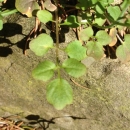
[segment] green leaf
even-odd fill
[[[36,10],[39,10],[40,8],[38,4],[35,0],[16,0],[15,2],[15,6],[19,12],[23,13],[21,14],[25,14],[29,17],[32,17],[32,12]]]
[[[71,59],[72,58],[79,60],[79,61],[85,58],[86,56],[86,48],[82,46],[82,43],[80,41],[76,40],[77,41],[73,41],[70,43],[69,44],[66,48],[65,51]]]
[[[45,10],[40,10],[37,12],[37,16],[40,21],[45,24],[46,23],[50,21],[52,21],[52,15],[49,11]]]
[[[60,78],[56,79],[50,82],[48,86],[47,87],[47,98],[48,102],[54,106],[57,110],[61,110],[62,109],[67,105],[72,103],[73,99],[73,91],[70,85],[66,80],[62,79],[58,79]]]
[[[44,81],[46,81],[53,77],[54,73],[55,68],[56,70],[56,66],[53,62],[49,61],[45,61],[40,63],[39,63],[36,68],[32,71],[32,76],[36,79]]]
[[[80,24],[79,24],[77,19],[76,16],[72,15],[68,16],[64,23],[60,24],[61,25],[66,25],[73,28],[76,28],[80,26]]]
[[[108,33],[102,30],[100,31],[98,31],[96,35],[96,37],[98,44],[102,45],[106,45],[110,43],[112,40],[112,38],[107,34]]]
[[[87,27],[89,28],[82,29],[79,34],[79,36],[82,41],[86,41],[90,39],[89,38],[93,36],[93,29],[91,27]],[[81,44],[81,43],[80,42],[80,44]]]
[[[4,29],[3,28],[3,20],[0,20],[0,30]]]
[[[29,45],[30,49],[38,56],[42,56],[46,54],[47,53],[49,49],[53,47],[53,42],[52,38],[48,35],[43,33],[44,34],[41,34],[36,38],[31,41]]]
[[[101,26],[105,23],[106,19],[100,18],[95,18],[94,23],[95,24],[99,25],[100,26]]]
[[[98,44],[98,42],[89,41],[89,43],[88,41],[86,47],[87,45],[87,55],[92,57],[97,60],[101,59],[103,57],[104,53],[102,45]]]
[[[121,13],[121,11],[119,7],[120,6],[109,6],[107,9],[108,12],[113,19],[116,20],[118,19]]]
[[[116,55],[119,59],[120,60],[123,62],[126,62],[130,60],[130,41],[129,43],[130,39],[130,34],[126,34],[124,38],[125,39],[125,43],[124,41],[123,45],[121,45],[117,48],[116,53]]]
[[[76,78],[77,78],[85,74],[86,73],[86,69],[85,65],[78,61],[79,60],[74,59],[70,59],[72,58],[65,60],[62,65],[62,66],[68,74]]]

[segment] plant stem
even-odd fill
[[[55,12],[55,19],[56,23],[55,21],[56,29],[56,63],[58,67],[59,65],[59,49],[58,51],[59,47],[59,26],[58,13],[58,0],[55,0],[55,5],[56,3],[57,8]],[[60,77],[60,67],[58,70],[58,77]]]

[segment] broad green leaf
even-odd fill
[[[4,29],[3,28],[3,22],[4,21],[0,20],[0,30]]]
[[[33,11],[41,9],[40,8],[38,4],[35,0],[16,0],[15,2],[15,6],[19,12],[23,13],[21,14],[25,14],[29,17],[33,17],[32,16]]]
[[[41,34],[36,38],[31,41],[29,45],[30,49],[38,56],[42,56],[47,53],[49,49],[53,47],[53,42],[52,38],[48,35],[43,33],[44,34]]]
[[[109,5],[110,4],[114,2],[114,0],[108,0]]]
[[[116,53],[116,55],[119,59],[120,60],[123,62],[125,62],[130,61],[130,34],[126,34],[124,38],[125,39],[125,43],[124,41],[123,45],[121,45],[117,48]]]
[[[99,0],[92,0],[92,4],[96,4],[98,1]]]
[[[87,48],[87,55],[92,57],[97,60],[101,59],[103,57],[104,53],[102,45],[101,45],[96,42],[91,41],[87,42],[87,46],[86,44]]]
[[[106,45],[110,43],[112,40],[112,38],[107,34],[108,33],[102,30],[100,31],[98,31],[96,35],[96,37],[98,44],[102,45]]]
[[[94,23],[95,24],[99,25],[100,26],[101,26],[105,23],[106,19],[99,18],[95,18]]]
[[[75,59],[70,59],[72,58],[65,60],[62,65],[62,66],[68,74],[76,78],[77,78],[85,74],[86,72],[86,68],[84,64],[83,64],[79,61]]]
[[[73,41],[70,43],[69,44],[66,48],[65,51],[71,59],[72,58],[79,60],[79,61],[85,58],[86,56],[86,48],[82,46],[82,43],[80,41],[76,40],[77,41]]]
[[[36,68],[32,71],[32,76],[36,79],[44,81],[46,81],[53,77],[54,73],[55,68],[56,70],[56,66],[53,62],[49,61],[45,61],[40,63],[39,63]]]
[[[100,13],[98,14],[103,14],[105,10],[103,7],[102,9],[98,3],[95,7],[96,12]]]
[[[70,27],[75,28],[79,27],[80,25],[78,22],[77,17],[73,15],[69,15],[71,16],[68,16],[64,23],[60,24],[61,25],[66,25]]]
[[[52,15],[49,11],[45,10],[40,10],[37,12],[37,16],[40,21],[45,24],[46,23],[50,21],[52,21]]]
[[[124,37],[125,43],[130,43],[130,34],[126,34]]]
[[[70,85],[66,80],[58,78],[59,79],[56,79],[50,82],[47,87],[47,98],[48,102],[54,106],[57,110],[61,110],[62,109],[67,105],[72,103],[73,99],[73,91]]]
[[[87,27],[89,28],[82,29],[79,34],[79,36],[82,41],[86,41],[90,39],[89,38],[93,36],[93,29],[91,27]],[[80,44],[81,44],[81,43],[80,42]]]
[[[107,9],[108,12],[113,19],[116,20],[118,19],[121,13],[121,11],[119,7],[120,6],[109,6]]]

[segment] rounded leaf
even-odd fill
[[[116,51],[116,55],[119,59],[120,60],[123,62],[125,62],[130,61],[130,41],[129,43],[130,39],[130,34],[126,34],[124,37],[125,40],[123,44],[118,47]]]
[[[75,59],[70,59],[72,58],[65,60],[62,65],[62,66],[67,73],[72,76],[76,78],[77,78],[85,74],[86,72],[86,66],[77,60]]]
[[[104,53],[102,45],[98,44],[97,42],[89,41],[86,46],[87,46],[87,55],[92,57],[97,60],[101,59],[103,57]]]
[[[40,34],[39,36],[31,41],[29,45],[30,49],[38,56],[42,56],[47,53],[48,50],[53,47],[53,41],[51,37],[49,35],[45,34]]]
[[[66,48],[65,50],[69,57],[72,58],[79,60],[79,61],[85,58],[86,58],[86,48],[81,45],[83,44],[79,41],[78,40],[74,41],[70,43],[69,44]]]
[[[40,21],[45,24],[46,23],[50,21],[52,21],[52,15],[49,11],[45,10],[40,10],[37,12],[37,16]]]
[[[52,79],[52,77],[54,74],[54,70],[56,67],[56,66],[53,62],[49,61],[46,61],[39,63],[36,68],[32,71],[32,76],[36,79],[40,80],[45,81],[49,80],[51,77]]]
[[[89,38],[93,36],[93,29],[91,27],[87,27],[89,28],[82,29],[79,34],[79,36],[82,41],[86,41],[90,39]]]
[[[96,35],[96,37],[98,44],[102,45],[106,45],[110,43],[112,40],[112,38],[107,34],[108,33],[102,30],[100,31],[98,31]]]
[[[62,109],[67,105],[72,103],[73,99],[73,91],[70,85],[66,80],[58,78],[59,79],[56,79],[50,82],[47,87],[47,98],[48,102],[54,106],[57,110],[61,110]]]
[[[121,13],[121,11],[119,7],[120,6],[109,6],[107,9],[108,12],[113,19],[116,20],[118,19]]]
[[[41,9],[40,8],[38,4],[35,0],[16,0],[15,5],[15,6],[19,12],[22,12],[20,13],[25,14],[29,17],[33,16],[32,15],[32,12],[35,10]]]

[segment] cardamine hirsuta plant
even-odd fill
[[[111,53],[109,50],[113,50],[117,58],[123,62],[126,62],[130,60],[130,36],[129,32],[130,22],[130,9],[129,11],[130,4],[130,0],[123,0],[125,1],[117,0],[63,0],[15,0],[15,5],[16,9],[8,10],[10,9],[3,9],[1,6],[0,15],[0,30],[3,26],[3,18],[6,16],[16,12],[20,12],[28,17],[35,17],[36,22],[35,26],[28,36],[28,40],[33,33],[33,40],[31,40],[29,44],[29,48],[38,56],[45,56],[50,49],[55,49],[55,62],[48,60],[43,61],[36,66],[32,72],[32,75],[35,79],[44,81],[45,82],[51,80],[48,85],[47,86],[47,99],[49,103],[53,105],[56,109],[61,110],[67,105],[72,103],[73,99],[73,91],[68,81],[64,79],[61,75],[62,69],[69,75],[75,78],[77,78],[83,75],[87,72],[87,68],[81,61],[89,56],[99,60],[106,55],[106,49],[109,53],[108,54],[111,58]],[[77,35],[77,39],[69,43],[66,47],[61,49],[59,45],[59,37],[60,31],[63,26],[67,26],[71,28],[75,31]],[[51,36],[46,33],[41,33],[41,23],[46,24],[51,21],[56,37],[56,45]],[[62,51],[68,55],[68,58],[61,63],[59,59],[59,50]],[[57,72],[57,78],[50,80],[53,78],[55,72]],[[9,0],[1,0],[0,2],[6,3]]]

